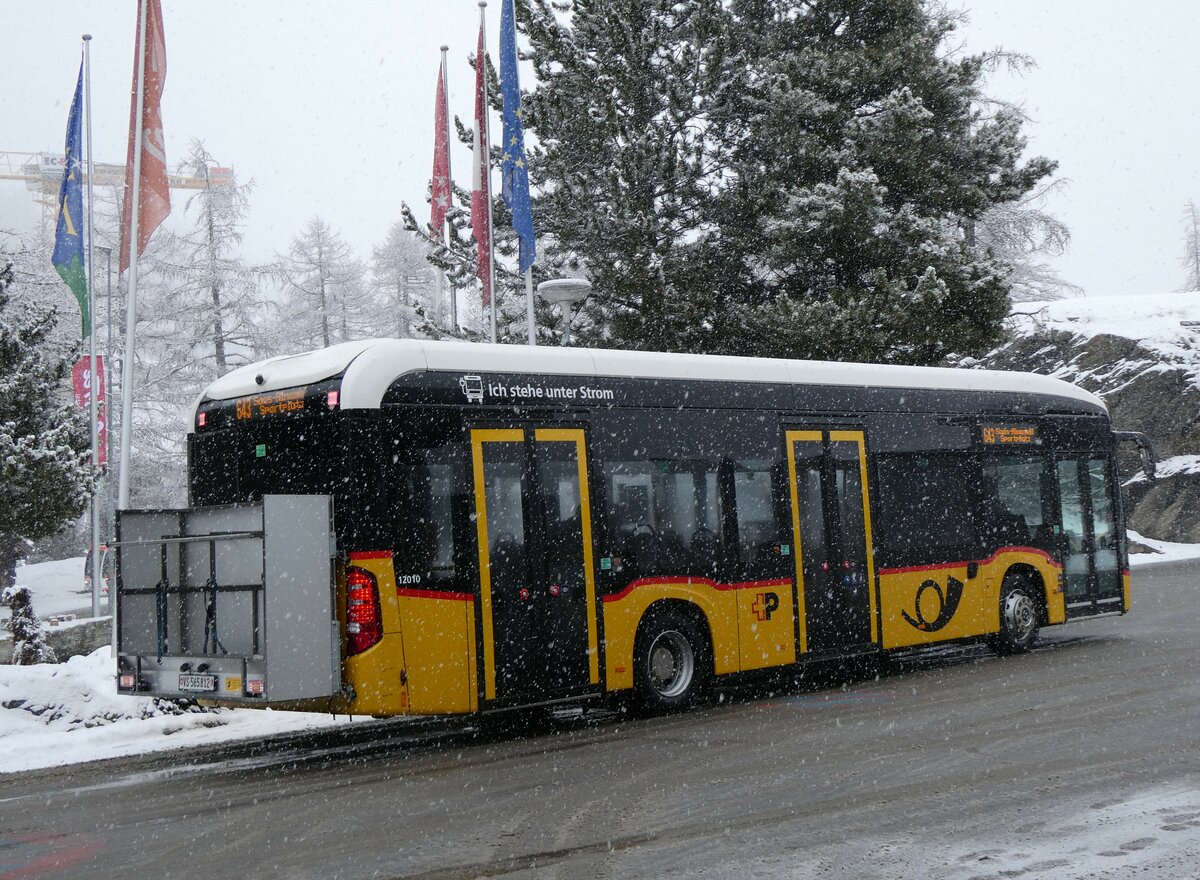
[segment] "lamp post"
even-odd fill
[[[569,279],[550,280],[539,283],[537,287],[538,295],[547,302],[559,304],[565,317],[565,327],[563,341],[563,346],[569,346],[571,342],[571,332],[572,306],[584,300],[592,290],[591,284],[585,279]]]
[[[111,478],[112,459],[111,455],[112,355],[113,346],[111,265],[113,248],[108,246],[96,246],[96,250],[100,251],[106,256],[106,311],[107,337],[105,351],[103,375],[99,378],[104,382],[105,462],[103,477],[105,501],[105,511],[104,522],[106,539],[104,543],[110,547],[115,538],[115,524],[114,520],[115,504],[112,495],[113,482]],[[114,605],[115,582],[109,584],[108,604],[110,614]],[[93,333],[96,317],[96,310],[93,304],[91,315],[93,323]],[[112,643],[115,651],[115,638]],[[108,562],[102,559],[102,563]]]

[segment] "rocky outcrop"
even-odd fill
[[[1181,456],[1200,455],[1200,388],[1197,384],[1196,362],[1182,354],[1170,357],[1141,345],[1136,340],[1109,334],[1086,336],[1062,330],[1034,327],[990,354],[982,364],[990,368],[1029,371],[1055,376],[1100,395],[1107,403],[1115,429],[1140,431],[1151,438],[1159,461]],[[1164,541],[1200,542],[1200,473],[1176,472],[1151,482],[1141,478],[1136,454],[1131,450],[1122,451],[1121,463],[1129,527],[1146,536]]]

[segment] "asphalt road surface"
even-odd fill
[[[1189,878],[1200,877],[1200,563],[1176,563],[1139,568],[1134,575],[1135,609],[1129,616],[1047,629],[1037,651],[1003,659],[975,646],[942,651],[876,677],[843,685],[742,688],[690,714],[650,720],[564,719],[544,734],[465,729],[465,724],[377,724],[351,734],[283,738],[272,742],[0,776],[0,879],[38,877],[237,880],[268,878],[766,878]]]

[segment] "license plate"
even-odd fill
[[[217,680],[215,675],[195,674],[179,674],[179,690],[191,692],[211,692],[216,690],[217,686]]]

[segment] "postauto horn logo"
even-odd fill
[[[902,609],[902,615],[909,624],[922,632],[935,632],[945,627],[953,617],[959,606],[964,588],[964,583],[949,575],[944,593],[939,583],[931,579],[925,580],[917,590],[915,598],[915,619]],[[931,621],[926,616],[923,601],[930,590],[937,595],[938,609],[937,616]]]

